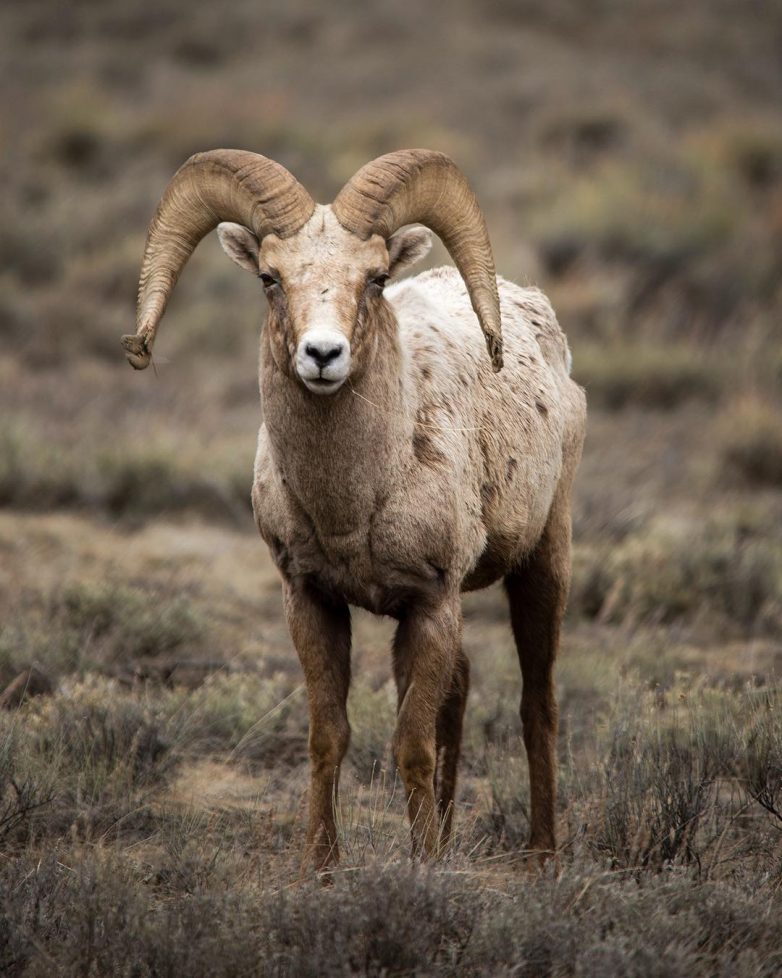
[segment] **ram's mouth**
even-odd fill
[[[335,392],[344,382],[344,378],[330,379],[323,377],[302,379],[305,385],[310,391],[320,394],[327,394]]]

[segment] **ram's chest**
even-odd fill
[[[373,608],[381,602],[380,586],[381,570],[373,556],[369,527],[361,526],[346,532],[333,533],[325,532],[310,522],[307,534],[301,531],[304,527],[299,527],[283,544],[281,551],[274,555],[282,571],[292,577],[305,576],[314,581],[319,588],[338,597],[343,597],[353,603]]]
[[[307,509],[270,467],[256,465],[253,503],[256,521],[278,567],[285,577],[308,577],[323,591],[374,612],[395,615],[410,601],[424,599],[443,589],[449,576],[453,574],[455,553],[452,522],[444,518],[448,508],[430,494],[429,504],[411,508],[392,493],[383,503],[357,516],[352,526],[336,529]]]
[[[309,533],[302,533],[299,529],[283,539],[278,536],[269,542],[275,560],[286,577],[306,576],[325,592],[376,613],[395,615],[410,601],[419,600],[442,587],[446,571],[434,562],[406,553],[388,532],[383,520],[377,520],[348,532],[333,534],[312,526]]]

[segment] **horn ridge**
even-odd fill
[[[240,150],[220,149],[193,154],[176,172],[165,189],[149,226],[139,282],[136,334],[121,338],[130,364],[139,370],[149,365],[155,334],[179,275],[198,243],[222,220],[236,221],[248,227],[260,238],[272,232],[284,238],[292,235],[310,218],[315,208],[314,200],[285,167],[259,154]]]
[[[415,149],[394,152],[378,158],[362,167],[342,189],[333,202],[332,208],[339,222],[348,230],[366,239],[375,232],[386,238],[404,224],[420,223],[429,227],[442,239],[464,280],[485,339],[494,370],[502,369],[501,318],[494,260],[485,220],[475,195],[461,171],[448,156],[438,151]]]

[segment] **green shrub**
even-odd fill
[[[723,474],[730,479],[738,479],[751,486],[782,486],[782,413],[772,403],[754,399],[741,402],[723,415],[717,430],[717,443],[719,460]]]
[[[638,882],[584,863],[559,875],[547,874],[508,885],[495,878],[401,864],[373,865],[337,878],[331,888],[305,882],[295,888],[267,886],[229,890],[206,885],[160,898],[129,859],[99,849],[80,851],[64,864],[55,853],[40,859],[29,857],[2,866],[0,883],[6,896],[0,909],[0,965],[9,976],[110,974],[122,978],[151,978],[155,975],[214,978],[263,973],[280,978],[334,978],[348,973],[360,975],[503,976],[588,975],[592,978],[704,978],[723,973],[749,978],[772,978],[782,965],[782,934],[778,894],[742,882],[698,883],[676,869]]]
[[[513,741],[508,740],[502,749],[490,744],[486,749],[485,758],[486,776],[489,793],[488,809],[480,822],[479,827],[489,841],[490,847],[508,851],[522,851],[528,843],[530,820],[530,800],[527,758],[523,743],[520,737]]]
[[[383,770],[394,769],[390,748],[390,744],[396,721],[396,692],[392,682],[388,682],[376,692],[364,686],[354,686],[349,696],[348,707],[351,735],[348,757],[359,779],[366,784],[380,775]]]
[[[630,406],[669,410],[689,400],[715,401],[720,397],[723,386],[722,368],[712,359],[693,347],[665,345],[645,344],[610,344],[578,346],[574,352],[574,378],[585,387],[590,405],[603,407],[609,410],[620,410]]]
[[[0,505],[5,506],[11,505],[23,508],[47,508],[72,505],[78,500],[80,493],[79,477],[68,455],[59,449],[55,444],[37,440],[27,426],[5,422],[0,432]]]
[[[183,742],[193,751],[225,751],[230,760],[262,765],[297,764],[306,761],[308,715],[303,685],[292,686],[290,677],[282,674],[269,677],[255,674],[218,672],[208,677],[199,689],[193,692],[181,689],[175,693],[170,705]]]
[[[748,792],[772,817],[782,824],[782,721],[780,717],[780,697],[764,691],[754,697],[753,709],[746,721],[745,734],[745,746],[741,756],[740,773],[744,775]]]
[[[603,714],[596,728],[592,763],[587,763],[583,748],[578,757],[568,756],[562,772],[560,798],[571,829],[594,854],[606,854],[615,868],[658,870],[676,864],[692,864],[699,873],[708,873],[723,862],[745,859],[765,860],[768,840],[774,833],[772,823],[781,817],[778,807],[782,799],[782,773],[777,752],[782,734],[778,692],[747,686],[737,691],[714,690],[679,678],[669,690],[641,690],[633,679],[618,688],[613,706]],[[765,825],[756,817],[765,809],[770,817]]]
[[[0,818],[9,837],[19,845],[41,836],[57,837],[69,832],[90,840],[100,833],[137,831],[149,826],[148,794],[171,769],[174,759],[165,720],[149,706],[131,697],[121,695],[113,683],[93,682],[74,686],[68,693],[32,701],[18,713],[0,718]]]
[[[176,650],[202,646],[208,634],[206,622],[192,599],[186,595],[161,593],[161,588],[111,581],[98,582],[81,581],[68,583],[49,594],[30,593],[23,596],[22,604],[0,629],[0,668],[5,658],[9,670],[12,662],[17,669],[38,661],[44,670],[56,675],[93,669],[132,671],[140,659],[165,655]]]
[[[699,844],[696,838],[700,822],[714,804],[714,773],[709,770],[708,757],[694,750],[689,742],[676,730],[661,731],[645,724],[614,728],[610,751],[604,763],[606,797],[601,821],[592,842],[597,851],[609,854],[613,865],[624,867],[653,864],[663,866],[676,859],[688,863],[698,858]]]
[[[155,589],[123,584],[91,584],[80,582],[66,587],[53,603],[52,614],[64,621],[64,626],[96,640],[106,638],[111,644],[114,659],[123,659],[159,655],[201,640],[205,633],[204,621],[191,599],[187,595],[161,596]]]
[[[682,153],[672,154],[664,153],[630,167],[620,156],[607,156],[593,167],[582,167],[552,208],[539,214],[538,239],[543,242],[565,238],[582,241],[605,259],[661,268],[684,264],[714,253],[726,244],[739,216],[726,193],[724,173]]]
[[[571,609],[585,616],[608,622],[670,623],[683,620],[710,619],[716,623],[730,622],[739,630],[773,632],[782,621],[782,552],[776,539],[744,531],[741,526],[729,527],[714,524],[689,531],[654,529],[630,537],[612,547],[603,546],[576,548]]]
[[[204,468],[204,452],[184,452],[174,445],[127,442],[111,448],[67,445],[54,436],[44,437],[38,427],[16,420],[0,430],[0,505],[35,511],[63,508],[76,508],[107,513],[112,516],[135,518],[180,511],[199,512],[213,519],[245,523],[250,505],[251,463],[252,453],[250,444],[243,462],[238,453],[213,451],[209,467]]]
[[[14,838],[29,834],[34,822],[40,819],[44,809],[48,808],[56,795],[54,767],[36,772],[32,772],[25,756],[26,739],[15,723],[0,723],[0,843],[8,837]]]

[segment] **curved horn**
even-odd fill
[[[361,168],[342,189],[331,207],[342,226],[365,239],[375,232],[387,238],[402,225],[416,223],[425,224],[442,239],[464,280],[484,334],[494,370],[502,368],[502,341],[500,311],[494,261],[485,221],[475,195],[461,172],[450,158],[439,152],[417,149],[394,152],[380,157]]]
[[[251,229],[259,239],[272,232],[284,238],[296,232],[312,215],[316,205],[309,194],[283,166],[259,154],[244,151],[223,149],[196,154],[188,159],[169,182],[149,227],[139,284],[135,335],[122,336],[122,345],[133,368],[142,369],[148,366],[156,331],[181,270],[202,238],[222,221],[237,222]]]

